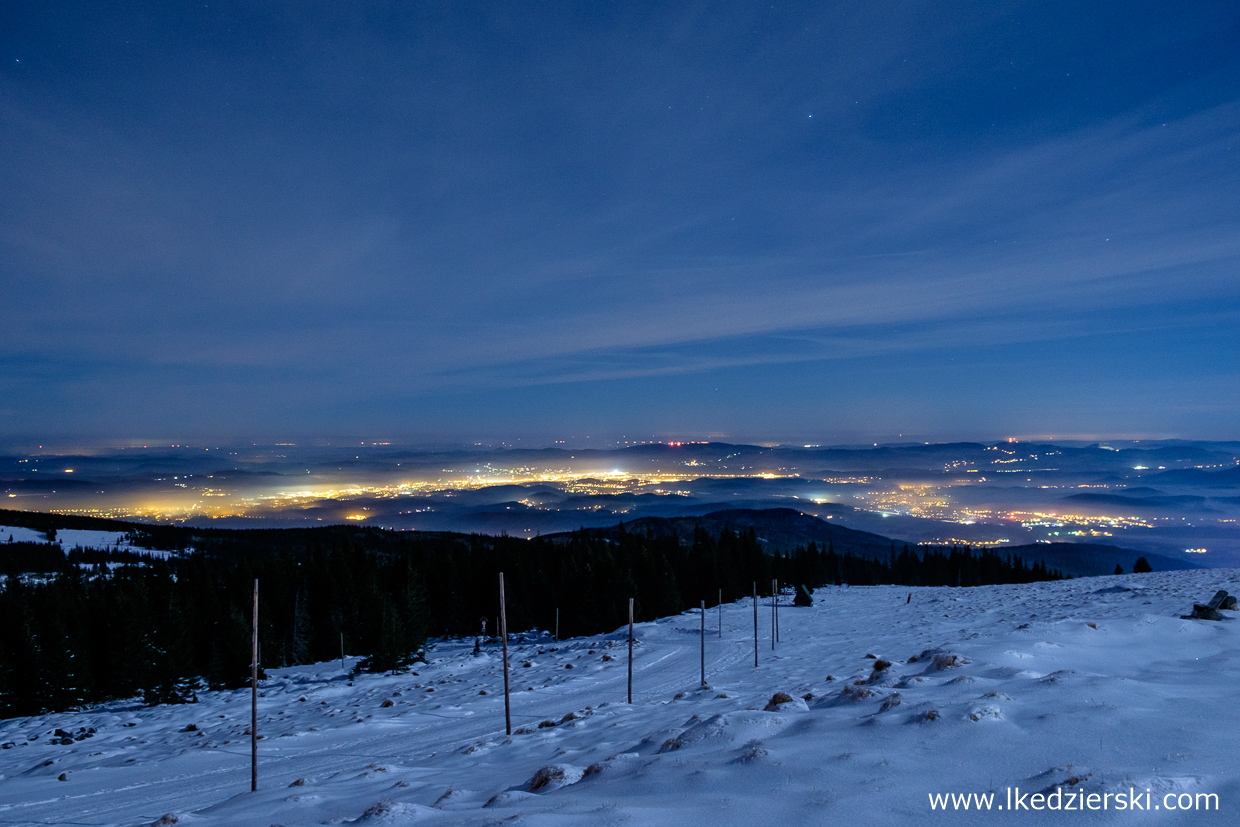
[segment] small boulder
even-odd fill
[[[1186,619],[1199,619],[1215,621],[1220,621],[1225,618],[1215,609],[1203,604],[1194,604],[1193,611],[1190,615],[1182,616]]]

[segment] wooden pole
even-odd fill
[[[722,591],[720,587],[719,591],[718,614],[718,634],[719,638],[722,638]]]
[[[772,595],[771,612],[772,618],[771,641],[771,647],[774,651],[776,642],[776,606],[774,590],[775,581],[771,580]]]
[[[345,660],[345,651],[344,646],[343,631],[340,634],[341,658],[341,662],[342,670],[346,669]]]
[[[775,639],[777,643],[780,642],[780,632],[778,612],[779,605],[778,600],[780,592],[780,585],[778,579],[774,580],[775,590]]]
[[[707,684],[705,678],[705,616],[706,604],[703,599],[701,602],[701,688],[706,690]]]
[[[753,603],[754,625],[754,666],[758,667],[758,598],[756,588],[756,580],[753,585]]]
[[[554,640],[558,642],[559,616],[560,612],[558,606],[555,611],[555,625]]]
[[[502,572],[499,572],[500,619],[500,629],[503,646],[502,654],[503,666],[506,735],[511,735],[510,701],[509,682],[507,637],[506,610],[504,588],[504,577]]]
[[[251,681],[252,693],[251,724],[251,792],[257,791],[257,690],[259,656],[258,647],[258,605],[259,581],[255,578],[253,594],[252,629],[252,656]]]
[[[631,706],[632,702],[632,673],[633,669],[634,621],[634,598],[629,598],[629,625],[628,648],[628,690],[627,701]]]

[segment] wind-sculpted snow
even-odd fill
[[[634,669],[634,705],[625,704],[627,632],[557,643],[542,634],[510,645],[513,736],[504,735],[502,680],[497,646],[472,655],[473,641],[440,641],[412,674],[349,678],[338,662],[275,670],[260,689],[259,793],[249,793],[249,691],[203,693],[198,704],[149,708],[123,702],[77,712],[0,721],[0,824],[193,825],[445,824],[674,825],[1015,823],[1069,818],[1067,813],[993,811],[984,815],[931,811],[930,794],[994,792],[1000,805],[1011,788],[1030,793],[1064,790],[1151,796],[1217,794],[1221,811],[1071,813],[1091,821],[1174,824],[1221,823],[1240,803],[1240,764],[1236,758],[1239,623],[1186,620],[1180,616],[1220,588],[1240,592],[1240,570],[1196,570],[1009,586],[911,589],[904,587],[835,587],[817,590],[814,607],[780,610],[781,642],[771,651],[768,607],[761,607],[758,668],[753,666],[752,607],[748,600],[725,606],[722,639],[712,610],[706,643],[708,688],[701,687],[696,613],[639,624]]]

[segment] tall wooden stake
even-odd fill
[[[342,670],[346,669],[345,658],[345,651],[344,646],[343,631],[340,634],[341,658],[341,662]]]
[[[258,606],[259,580],[254,579],[252,625],[252,665],[251,674],[252,696],[251,723],[251,755],[252,759],[251,774],[251,791],[257,791],[257,755],[258,751],[257,742],[257,689],[259,656],[258,643]]]
[[[780,642],[780,632],[778,610],[779,607],[778,598],[780,594],[780,585],[778,579],[774,580],[775,592],[775,639],[777,643]]]
[[[722,591],[720,587],[719,591],[718,612],[718,635],[720,639],[722,636]]]
[[[774,590],[775,581],[773,579],[771,583],[772,593],[771,613],[772,617],[771,642],[772,651],[775,649],[776,639],[776,602]]]
[[[753,587],[753,603],[754,625],[754,666],[758,667],[758,599],[755,580]]]
[[[508,655],[506,613],[504,586],[504,577],[502,572],[499,572],[500,619],[500,630],[503,646],[502,656],[503,665],[506,735],[512,735],[511,727],[509,686]]]
[[[706,604],[703,599],[701,602],[701,688],[706,690],[707,684],[705,678],[705,616]]]
[[[555,611],[555,625],[554,640],[558,642],[559,616],[560,612],[558,606]]]
[[[634,621],[634,599],[630,597],[629,604],[629,625],[628,648],[628,690],[627,701],[631,706],[632,702],[632,673],[633,669]]]

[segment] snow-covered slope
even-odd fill
[[[170,556],[168,551],[151,549],[132,544],[125,532],[112,531],[69,529],[59,529],[55,540],[65,552],[79,547],[83,548],[103,550],[115,549],[143,554],[150,556],[165,557]],[[46,543],[47,539],[45,532],[23,527],[9,526],[0,526],[0,545],[11,537],[14,542]]]
[[[511,647],[513,736],[506,737],[498,646],[473,656],[472,641],[440,643],[416,675],[364,676],[351,685],[338,662],[278,670],[261,686],[259,792],[249,793],[249,692],[204,693],[199,704],[149,709],[124,704],[0,723],[0,824],[132,824],[245,825],[388,824],[681,825],[989,823],[1078,819],[1167,824],[1223,823],[1240,806],[1238,623],[1183,620],[1180,616],[1221,588],[1240,592],[1240,571],[1214,569],[968,589],[879,587],[820,589],[813,609],[780,608],[781,642],[771,651],[769,606],[760,606],[759,666],[753,664],[753,612],[747,600],[724,607],[722,638],[714,609],[707,612],[707,691],[699,688],[699,618],[693,613],[639,625],[632,706],[625,703],[626,633],[555,643],[544,638]],[[1011,811],[1008,787],[1027,795],[1056,788],[1110,795],[1107,813]],[[993,792],[995,808],[983,815],[932,811],[930,794]],[[1168,812],[1161,803],[1207,802],[1196,794],[1216,794],[1220,811]],[[1114,811],[1120,794],[1159,810]],[[57,727],[81,739],[53,744]],[[768,711],[777,691],[793,698]]]

